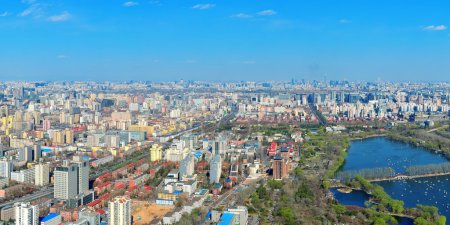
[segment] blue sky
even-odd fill
[[[183,79],[188,80],[256,80],[325,79],[372,80],[401,81],[450,81],[450,1],[425,0],[421,1],[379,0],[339,0],[333,1],[311,0],[220,0],[202,1],[180,0],[138,0],[134,1],[98,0],[0,0],[0,80],[143,80],[158,81]]]

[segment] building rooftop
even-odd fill
[[[51,220],[60,215],[57,213],[49,213],[48,215],[42,218],[41,222],[46,222]]]
[[[220,219],[221,221],[217,224],[220,225],[227,225],[231,224],[234,214],[226,212],[224,213],[223,213]]]

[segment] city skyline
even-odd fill
[[[443,2],[415,1],[405,4],[388,1],[345,1],[340,3],[295,1],[280,4],[274,1],[259,1],[231,2],[218,0],[204,1],[124,1],[92,2],[84,0],[78,2],[44,0],[0,1],[0,49],[0,80],[62,80],[101,81],[147,80],[152,81],[195,80],[227,81],[254,80],[258,81],[299,79],[314,80],[327,80],[404,81],[449,81],[450,66],[447,62],[450,52],[450,36],[447,28],[450,17],[446,11],[450,3]]]

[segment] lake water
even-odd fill
[[[448,162],[444,156],[430,152],[425,149],[407,144],[390,140],[383,137],[381,137],[355,141],[351,143],[345,163],[340,171],[351,170],[359,170],[368,168],[387,167],[391,167],[398,173],[403,173],[408,166],[444,163]],[[447,217],[447,224],[450,224],[450,198],[449,194],[450,190],[450,176],[441,176],[437,177],[431,177],[407,180],[376,182],[381,185],[389,195],[395,199],[403,200],[406,207],[415,207],[416,204],[432,205],[439,208],[439,212]],[[349,205],[364,206],[364,195],[358,192],[353,192],[349,194],[337,193],[337,190],[332,190],[336,199],[342,204]],[[402,224],[410,224],[409,221],[402,221]]]
[[[406,167],[418,165],[446,163],[447,159],[441,155],[433,153],[422,148],[400,142],[392,141],[383,137],[377,137],[352,142],[348,151],[348,155],[341,171],[352,170],[358,170],[370,168],[391,167],[398,173],[403,173]]]

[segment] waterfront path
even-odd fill
[[[450,175],[450,172],[447,172],[443,173],[434,173],[418,175],[410,175],[412,176],[404,175],[399,175],[392,177],[381,178],[373,179],[366,179],[370,182],[384,181],[397,180],[414,179],[418,178],[431,177],[439,176]]]

